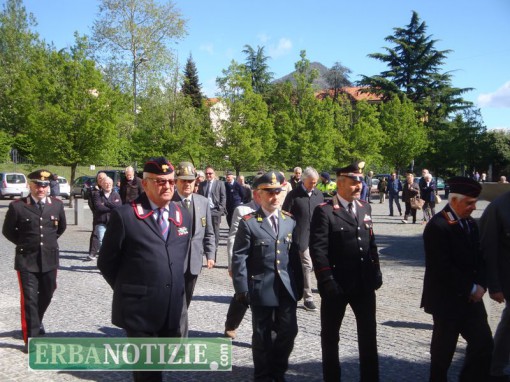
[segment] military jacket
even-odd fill
[[[134,331],[155,332],[163,329],[178,330],[184,301],[184,265],[190,241],[191,225],[189,214],[183,214],[177,203],[171,202],[169,206],[169,225],[168,236],[165,240],[155,219],[148,199],[145,193],[130,204],[126,204],[112,211],[109,223],[101,247],[97,265],[103,276],[113,290],[112,323],[122,328]]]
[[[303,288],[303,279],[302,268],[297,245],[293,244],[293,233],[295,226],[295,220],[286,213],[278,211],[278,236],[264,214],[260,207],[258,210],[243,217],[239,224],[234,243],[232,263],[233,281],[236,293],[249,292],[252,305],[265,306],[279,306],[279,294],[284,292],[282,288],[297,302],[302,296]]]
[[[373,230],[373,224],[370,205],[362,201],[356,201],[356,218],[350,215],[348,211],[339,203],[336,196],[331,200],[322,204],[315,209],[311,223],[310,246],[310,254],[313,264],[315,273],[319,284],[332,277],[337,281],[343,293],[353,293],[377,289],[380,285],[380,273],[379,258]]]
[[[66,220],[65,213],[62,201],[58,199],[50,197],[46,197],[46,202],[42,212],[34,202],[31,197],[26,197],[12,202],[9,207],[5,217],[3,228],[3,233],[5,237],[16,245],[15,264],[14,268],[19,271],[40,272],[47,272],[58,268],[59,264],[59,248],[57,240],[66,228]]]

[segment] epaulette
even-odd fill
[[[153,214],[154,212],[153,210],[149,210],[146,214],[145,212],[141,204],[142,203],[135,203],[135,201],[132,201],[131,205],[134,211],[137,218],[142,219],[142,220],[147,218]]]
[[[253,212],[251,213],[250,213],[246,215],[245,215],[241,218],[245,221],[246,221],[254,217],[254,212]]]
[[[441,212],[448,224],[451,225],[459,224],[459,222],[454,216],[451,212],[445,210],[441,211]]]
[[[368,204],[368,202],[364,200],[359,199],[355,201],[358,202],[358,205],[361,206],[365,204]]]
[[[285,216],[289,216],[289,217],[293,218],[293,216],[290,212],[282,210],[281,209],[282,217],[283,218],[285,219]]]

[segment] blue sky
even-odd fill
[[[440,50],[451,49],[443,70],[452,71],[454,87],[475,88],[464,96],[481,108],[483,119],[489,129],[510,127],[510,0],[370,0],[360,1],[326,0],[319,1],[287,0],[175,0],[174,3],[187,21],[188,35],[174,46],[182,66],[191,52],[196,65],[203,91],[209,98],[215,95],[215,80],[233,59],[243,63],[246,57],[242,52],[244,45],[264,46],[276,79],[293,71],[301,50],[306,50],[308,59],[331,67],[337,60],[352,70],[351,80],[358,80],[360,74],[375,75],[386,69],[384,65],[368,57],[368,53],[383,52],[383,47],[390,46],[383,38],[392,34],[394,27],[403,27],[409,23],[413,9],[428,26],[427,34],[438,40],[435,47]],[[74,30],[87,35],[98,11],[98,0],[23,0],[27,10],[33,14],[38,22],[37,31],[46,41],[54,43],[58,49],[72,45]]]

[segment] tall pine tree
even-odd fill
[[[184,78],[182,88],[182,93],[186,96],[191,98],[192,105],[196,108],[201,108],[203,96],[201,92],[201,84],[199,83],[198,72],[196,66],[194,62],[191,53],[189,57],[188,57],[184,71]]]

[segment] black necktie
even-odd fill
[[[461,225],[464,230],[468,235],[470,234],[470,230],[468,220],[466,219],[460,219]]]
[[[273,229],[276,235],[278,235],[278,228],[277,217],[276,219],[275,215],[271,215],[271,217],[270,218]]]
[[[38,201],[37,204],[38,209],[42,212],[44,208],[44,203],[41,202],[43,201]]]
[[[189,210],[190,208],[190,200],[186,198],[185,200],[184,198],[184,203],[186,208]]]
[[[357,220],[357,218],[353,210],[353,204],[351,201],[348,205],[348,211],[351,216],[356,220]]]

